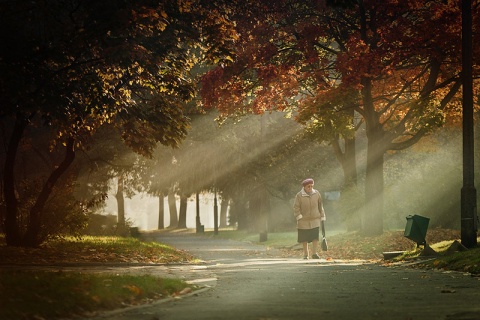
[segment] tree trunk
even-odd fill
[[[337,159],[340,163],[344,174],[344,186],[347,187],[353,185],[357,185],[357,179],[356,146],[356,139],[354,134],[351,138],[347,138],[339,136],[332,142],[333,149]],[[355,126],[355,119],[354,121],[355,112],[353,107],[346,109],[345,112],[350,120],[349,120],[352,126]],[[343,151],[340,142],[340,138],[343,138]]]
[[[58,167],[51,173],[44,185],[35,203],[30,210],[30,214],[29,225],[25,235],[24,245],[31,247],[36,247],[41,244],[44,240],[40,235],[42,222],[43,210],[48,199],[58,179],[63,175],[73,162],[75,158],[74,142],[74,138],[67,139],[65,157]]]
[[[357,196],[356,198],[357,193],[352,191],[357,189],[357,174],[356,151],[356,138],[354,137],[350,139],[345,139],[345,159],[344,163],[342,167],[344,171],[344,182],[343,195],[345,195],[343,201],[346,201],[350,203],[356,203],[358,207]],[[361,224],[360,222],[362,218],[360,212],[354,211],[348,212],[347,225],[348,231],[359,231],[361,228]]]
[[[168,199],[170,218],[170,223],[169,227],[174,228],[176,228],[178,224],[177,209],[176,204],[176,200],[175,193],[171,192],[169,192],[168,195]]]
[[[162,194],[161,193],[158,197],[159,202],[158,221],[158,230],[161,230],[165,228],[164,223],[164,214],[165,210],[164,201],[164,195]]]
[[[27,122],[22,115],[17,115],[16,119],[6,152],[6,157],[5,161],[3,182],[4,186],[5,214],[5,225],[6,243],[10,246],[21,246],[21,236],[17,218],[18,212],[18,205],[15,188],[15,177],[14,173],[15,167],[15,162],[20,142],[27,124]]]
[[[248,209],[249,224],[248,229],[258,233],[263,232],[263,226],[262,211],[261,213],[262,207],[262,201],[260,193],[260,188],[256,188],[252,193],[249,200],[249,211]]]
[[[362,221],[362,234],[369,236],[381,235],[383,232],[383,211],[384,201],[383,196],[384,186],[383,165],[384,167],[383,151],[379,141],[375,138],[370,138],[368,142],[367,161],[365,195],[365,209]]]
[[[220,228],[224,228],[227,227],[227,213],[229,202],[229,200],[224,198],[222,198],[220,212]]]
[[[255,189],[250,199],[250,216],[253,224],[252,226],[255,231],[259,233],[268,233],[268,219],[270,211],[270,202],[269,195],[265,186],[262,184]]]
[[[6,210],[5,203],[3,202],[1,203],[0,204],[0,233],[5,233],[4,222],[6,218]],[[0,191],[2,193],[3,193],[3,189],[2,191]]]
[[[239,199],[234,199],[232,202],[232,212],[234,215],[236,219],[237,225],[237,230],[246,230],[248,227],[248,222],[246,210],[246,201],[242,198],[237,198]]]
[[[117,201],[118,215],[117,224],[119,229],[124,229],[125,227],[126,220],[125,219],[125,212],[124,191],[124,180],[122,175],[121,175],[119,176],[118,177],[118,181],[117,192],[115,196]]]
[[[266,235],[269,229],[269,225],[270,209],[271,208],[270,203],[270,195],[265,185],[261,185],[261,198],[260,227],[260,231],[261,235],[262,233]]]
[[[340,143],[339,138],[332,141],[332,146],[337,159],[341,165],[344,176],[344,184],[342,190],[342,196],[341,203],[345,209],[344,213],[346,218],[347,226],[348,231],[357,231],[361,230],[361,224],[360,222],[362,218],[358,210],[350,210],[354,207],[359,207],[356,190],[357,186],[357,177],[356,154],[356,140],[355,136],[349,139],[344,139],[343,150]],[[353,122],[353,114],[352,116],[352,124]],[[356,204],[353,206],[350,204]]]
[[[371,80],[365,78],[362,82],[363,86],[362,91],[362,95],[365,111],[366,130],[367,134],[368,142],[365,191],[365,204],[361,222],[362,233],[367,236],[381,235],[383,231],[384,179],[383,175],[384,157],[385,150],[384,141],[384,133],[380,123],[378,114],[375,110],[371,93]]]
[[[349,139],[345,139],[345,163],[344,167],[345,179],[345,186],[357,185],[357,179],[356,146],[356,140],[354,136],[353,138]]]
[[[188,198],[187,196],[182,194],[180,197],[180,203],[179,218],[177,228],[182,229],[187,228],[186,222],[187,220],[187,208]]]
[[[344,175],[344,186],[347,187],[351,185],[356,185],[357,183],[356,153],[356,143],[355,138],[348,139],[344,139],[343,150],[340,141],[340,136],[338,138],[332,141],[332,146],[334,150],[334,153],[342,168]]]

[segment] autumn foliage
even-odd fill
[[[236,46],[237,60],[232,65],[218,67],[207,74],[202,80],[202,98],[206,107],[216,107],[226,116],[236,116],[247,113],[263,113],[270,110],[288,111],[320,140],[331,142],[341,162],[347,155],[342,153],[338,138],[351,139],[358,128],[364,128],[368,141],[365,210],[362,220],[362,231],[369,235],[381,234],[383,229],[383,155],[390,150],[402,150],[414,144],[435,128],[458,119],[461,81],[461,14],[459,1],[339,1],[285,1],[251,3],[235,16],[241,37]],[[474,34],[475,71],[478,75],[479,60],[478,32]],[[474,31],[479,29],[479,2],[473,1]]]
[[[232,60],[232,44],[236,37],[233,25],[220,2],[213,4],[208,1],[77,1],[70,2],[45,1],[41,2],[7,2],[0,4],[0,41],[6,44],[0,51],[0,83],[2,134],[6,152],[2,159],[2,207],[8,244],[18,246],[37,246],[54,233],[51,229],[41,235],[42,223],[50,214],[47,209],[54,187],[71,168],[78,150],[87,150],[94,134],[101,126],[107,126],[121,136],[126,145],[139,154],[149,157],[158,143],[174,147],[185,137],[189,121],[184,105],[195,96],[195,82],[190,72],[201,60],[213,64]],[[38,173],[40,185],[31,199],[22,198],[21,182],[26,183]],[[21,148],[29,138],[40,133],[48,139],[47,149]],[[20,156],[25,158],[29,167],[38,170],[31,172],[19,167],[16,161]],[[56,158],[54,162],[44,161],[53,150],[65,156]]]

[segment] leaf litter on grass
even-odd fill
[[[38,248],[32,248],[10,247],[0,243],[0,260],[2,264],[54,264],[89,263],[138,263],[155,264],[178,263],[187,263],[193,261],[194,257],[185,251],[174,248],[160,243],[148,242],[143,242],[137,239],[131,238],[109,237],[86,237],[80,240],[72,238],[51,241]]]
[[[140,276],[108,274],[89,274],[83,273],[18,270],[0,270],[0,287],[6,290],[0,290],[0,297],[3,304],[0,310],[0,319],[55,319],[87,314],[93,312],[118,308],[147,303],[160,298],[170,296],[174,297],[193,289],[183,281],[176,279],[164,279],[149,275]]]
[[[395,231],[385,231],[381,236],[364,236],[357,232],[348,232],[336,234],[330,237],[327,234],[328,250],[323,255],[330,259],[349,260],[353,260],[357,259],[364,260],[378,260],[383,259],[383,253],[393,251],[410,251],[415,249],[416,243],[404,237],[404,231],[397,230]],[[435,243],[443,241],[459,239],[460,235],[460,231],[451,229],[432,229],[427,231],[426,239],[427,243]],[[296,245],[288,249],[283,248],[285,256],[299,256],[298,250],[302,250],[301,245]]]

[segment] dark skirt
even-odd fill
[[[309,229],[298,229],[298,242],[300,243],[305,242],[309,243],[313,241],[314,240],[319,240],[319,227],[315,227],[317,228]]]

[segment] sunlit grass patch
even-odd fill
[[[124,238],[111,236],[103,237],[86,236],[81,238],[67,237],[63,239],[53,240],[49,241],[39,248],[15,248],[0,244],[0,254],[3,258],[2,263],[37,263],[46,264],[96,262],[125,263],[176,263],[191,262],[193,258],[190,254],[161,243],[153,242],[147,242],[131,237]]]
[[[2,301],[2,308],[0,308],[0,319],[31,319],[36,318],[52,319],[101,310],[113,309],[145,302],[169,296],[179,292],[189,285],[180,280],[159,278],[149,275],[134,276],[130,275],[96,274],[84,274],[69,272],[46,272],[10,271],[2,270],[0,274],[0,301]]]
[[[435,260],[426,262],[426,265],[434,267],[439,269],[443,269],[454,270],[464,272],[468,272],[473,274],[480,275],[480,247],[475,248],[471,249],[465,251],[457,252],[444,256],[439,257]]]
[[[467,272],[476,275],[480,275],[480,246],[468,249],[464,248],[456,251],[451,248],[455,243],[459,244],[459,239],[447,240],[429,244],[432,251],[429,251],[428,254],[424,254],[425,246],[420,246],[416,247],[412,250],[407,251],[403,254],[392,259],[393,262],[397,262],[413,260],[421,261],[412,266],[421,268],[447,270],[452,271]],[[476,240],[480,242],[480,237]]]
[[[475,275],[480,275],[480,245],[474,248],[466,249],[454,252],[450,252],[450,248],[455,240],[449,240],[447,241],[442,241],[431,245],[431,248],[436,252],[436,256],[426,257],[425,261],[424,261],[419,264],[420,267],[450,270],[462,272],[468,272]],[[397,261],[421,257],[423,246],[412,251],[407,252],[402,256],[397,258]],[[479,237],[476,242],[480,241]]]
[[[47,244],[49,247],[58,248],[70,249],[74,251],[80,251],[93,253],[102,252],[119,255],[119,257],[127,255],[131,256],[133,254],[138,256],[151,257],[156,254],[160,260],[162,256],[166,256],[170,258],[174,253],[178,253],[176,249],[164,244],[153,242],[144,242],[135,238],[109,237],[97,237],[87,236],[89,237],[84,237],[80,240],[73,238],[68,238],[62,241],[56,241]]]

